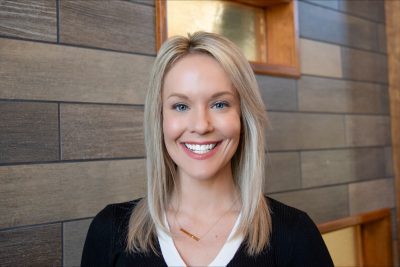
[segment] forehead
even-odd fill
[[[217,60],[208,55],[199,53],[197,54],[189,54],[178,60],[167,73],[164,80],[163,94],[173,91],[179,90],[196,91],[196,89],[207,90],[228,90],[236,93],[236,91],[232,85],[230,78]]]

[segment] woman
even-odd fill
[[[161,47],[152,71],[145,107],[145,140],[147,152],[147,171],[148,185],[146,198],[125,203],[109,205],[94,218],[89,230],[82,257],[82,266],[299,266],[333,266],[327,249],[315,225],[305,213],[263,196],[265,146],[264,141],[264,130],[266,126],[266,115],[253,72],[247,61],[235,45],[219,35],[202,32],[198,32],[188,37],[172,37]]]

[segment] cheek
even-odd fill
[[[221,131],[225,136],[233,139],[235,138],[239,139],[240,138],[241,126],[241,122],[240,118],[237,114],[233,114],[227,118],[226,117],[222,119],[217,122],[216,123],[221,130]]]
[[[164,138],[166,142],[177,139],[181,134],[183,130],[183,126],[181,120],[167,113],[164,117],[163,120],[163,128]]]

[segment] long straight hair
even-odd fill
[[[232,170],[234,182],[239,191],[242,204],[241,217],[236,235],[243,235],[246,243],[246,250],[249,255],[254,255],[261,252],[269,243],[271,228],[271,218],[268,205],[262,191],[265,174],[265,129],[267,125],[266,113],[254,74],[248,62],[238,48],[231,41],[217,34],[202,32],[197,32],[187,37],[176,36],[169,39],[161,46],[152,70],[145,103],[144,121],[145,141],[147,160],[147,196],[140,201],[133,211],[130,218],[126,249],[130,252],[136,252],[147,253],[151,251],[157,253],[156,245],[157,239],[157,227],[168,233],[169,232],[163,218],[173,191],[176,190],[177,180],[176,165],[168,154],[163,140],[162,117],[162,93],[164,78],[177,61],[189,54],[198,53],[205,54],[215,59],[225,71],[239,95],[241,115],[241,139],[237,150],[232,159]]]

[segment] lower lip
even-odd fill
[[[209,158],[213,156],[218,150],[220,146],[220,142],[218,143],[217,143],[215,147],[210,151],[206,153],[200,154],[195,153],[189,149],[183,144],[181,144],[181,145],[188,156],[194,159],[199,160],[204,160]]]

